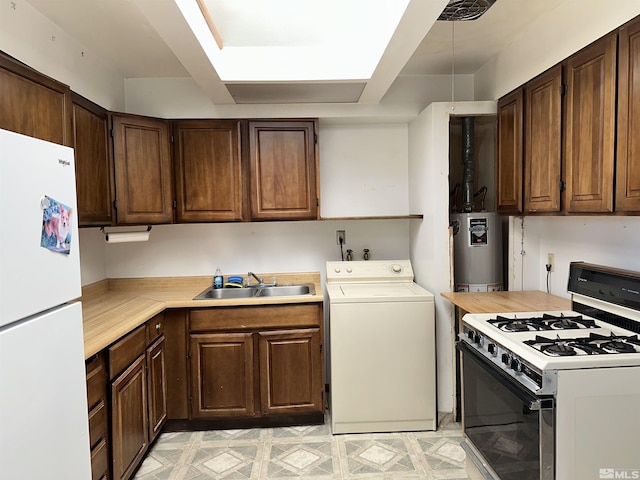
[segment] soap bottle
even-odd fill
[[[219,267],[217,267],[213,280],[213,283],[214,289],[218,289],[223,288],[223,277],[221,271]]]

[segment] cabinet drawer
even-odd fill
[[[98,405],[89,412],[89,426],[90,446],[93,448],[103,438],[107,438],[107,423],[106,406],[103,399]]]
[[[146,326],[142,325],[110,347],[109,348],[109,378],[112,380],[119,373],[127,367],[138,357],[146,351]]]
[[[295,305],[286,305],[251,307],[220,307],[205,309],[192,309],[189,314],[189,325],[190,331],[203,331],[232,330],[239,331],[270,328],[318,326],[321,320],[322,304],[297,304]]]
[[[103,439],[95,448],[91,450],[91,458],[92,480],[99,480],[104,478],[108,478],[108,453],[106,441]]]
[[[96,406],[106,396],[106,374],[104,356],[100,354],[86,364],[87,398],[88,411]]]
[[[165,326],[164,325],[164,314],[160,313],[148,321],[146,325],[147,329],[148,345],[152,343],[164,333]]]

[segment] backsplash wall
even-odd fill
[[[513,265],[511,272],[510,285],[512,290],[546,290],[546,271],[547,253],[553,253],[555,257],[555,271],[550,274],[550,293],[568,298],[567,288],[569,263],[573,261],[582,261],[624,269],[640,271],[640,257],[638,250],[640,235],[640,216],[528,216],[523,219],[514,216],[510,220],[510,261]]]

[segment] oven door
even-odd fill
[[[462,420],[464,433],[472,447],[470,453],[477,458],[490,474],[501,480],[550,480],[555,478],[554,457],[554,398],[539,398],[463,341],[458,341],[457,348],[462,354]]]

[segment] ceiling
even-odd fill
[[[210,37],[202,42],[204,19],[199,9],[195,27],[188,25],[186,11],[198,7],[195,0],[26,0],[35,8],[93,53],[103,58],[126,78],[192,77],[215,104],[256,103],[378,103],[399,75],[472,74],[492,58],[532,21],[565,0],[499,0],[479,19],[471,21],[443,22],[437,20],[448,0],[330,0],[203,0],[223,40],[223,50],[218,50],[208,27],[205,33]],[[220,55],[230,58],[232,53],[240,56],[235,72],[219,62]],[[295,55],[289,59],[276,54],[295,50]],[[288,15],[275,10],[276,3],[282,5]],[[321,50],[325,41],[333,50]],[[311,50],[302,52],[302,46],[311,46]],[[288,21],[283,25],[275,25],[282,20]]]

